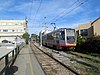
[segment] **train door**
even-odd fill
[[[60,40],[59,38],[60,44],[61,46],[65,45],[65,30],[61,30],[63,31],[60,31]]]

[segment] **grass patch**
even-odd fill
[[[100,61],[100,58],[97,56],[96,57],[91,55],[92,54],[87,54],[76,52],[72,52],[71,50],[71,53],[77,55],[87,58],[95,60]],[[100,57],[100,54],[95,54],[95,55],[99,55]]]
[[[88,74],[85,75],[100,75],[100,67],[99,69],[91,68],[90,70],[89,68]]]

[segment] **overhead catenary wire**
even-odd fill
[[[40,0],[40,3],[38,8],[34,17],[34,19],[36,19],[38,12],[42,4],[42,0]]]
[[[69,14],[76,9],[82,5],[89,0],[84,0],[86,1],[82,2],[78,5],[66,13],[62,16],[58,17],[60,18],[55,19],[54,23],[55,22],[56,22],[61,18],[62,18],[67,15]]]
[[[34,0],[32,0],[32,2],[30,8],[29,19],[27,20],[31,20],[32,10]]]
[[[32,15],[33,5],[34,0],[32,0],[31,6],[30,9],[29,20],[33,20],[31,18]],[[36,11],[36,15],[35,13],[34,18],[35,19],[41,6],[42,2],[42,0],[40,0],[40,2],[39,6]]]
[[[56,17],[58,18],[53,19],[54,21],[52,22],[56,22],[61,18],[69,14],[77,8],[84,4],[84,3],[88,1],[89,0],[86,0],[82,2],[75,7],[70,10],[61,16]]]
[[[77,1],[74,1],[71,5],[67,7],[67,9],[63,11],[51,20],[52,21],[59,17],[60,15],[65,13],[68,9],[72,8],[78,1],[79,3],[79,0],[75,0]]]
[[[30,10],[31,8],[30,15],[30,19],[28,20],[34,20],[35,21],[40,8],[42,3],[42,0],[37,1],[40,2],[35,14],[34,15],[34,19],[31,19],[32,9],[33,11],[32,7],[33,3],[32,1],[31,7]],[[34,23],[33,25],[30,27],[34,27]],[[35,0],[33,0],[33,1],[34,1]]]

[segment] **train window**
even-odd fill
[[[57,38],[58,40],[60,35],[58,31],[56,34],[56,40]]]
[[[74,36],[75,35],[75,31],[73,30],[68,30],[66,32],[68,37],[69,36]]]
[[[60,38],[61,40],[65,40],[65,32],[63,31],[59,32],[61,33]]]
[[[56,39],[56,33],[52,33],[53,38]]]
[[[88,36],[88,30],[86,29],[82,29],[84,30],[80,30],[81,36]]]
[[[67,36],[67,42],[70,43],[74,43],[75,41],[75,36]]]
[[[48,34],[47,37],[48,40],[53,40],[53,38],[52,34]]]
[[[49,37],[50,35],[48,33],[47,37],[48,41],[50,38]]]
[[[67,38],[67,42],[70,43],[70,44],[75,42],[75,30],[67,30],[66,32]]]

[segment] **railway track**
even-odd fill
[[[55,58],[50,54],[47,53],[35,45],[33,44],[31,44],[31,47],[39,62],[47,75],[82,75],[80,74],[79,73],[68,66],[66,65],[62,62]]]
[[[84,75],[89,74],[89,75],[93,73],[94,74],[99,75],[100,73],[100,64],[96,62],[91,62],[91,61],[86,59],[82,57],[78,58],[76,55],[70,54],[68,52],[68,54],[62,51],[59,51],[47,48],[43,47],[42,46],[43,49],[42,50],[46,53],[50,55],[54,58],[61,62],[63,62],[63,64],[69,67],[71,68],[69,69],[72,69],[76,72],[81,75]]]

